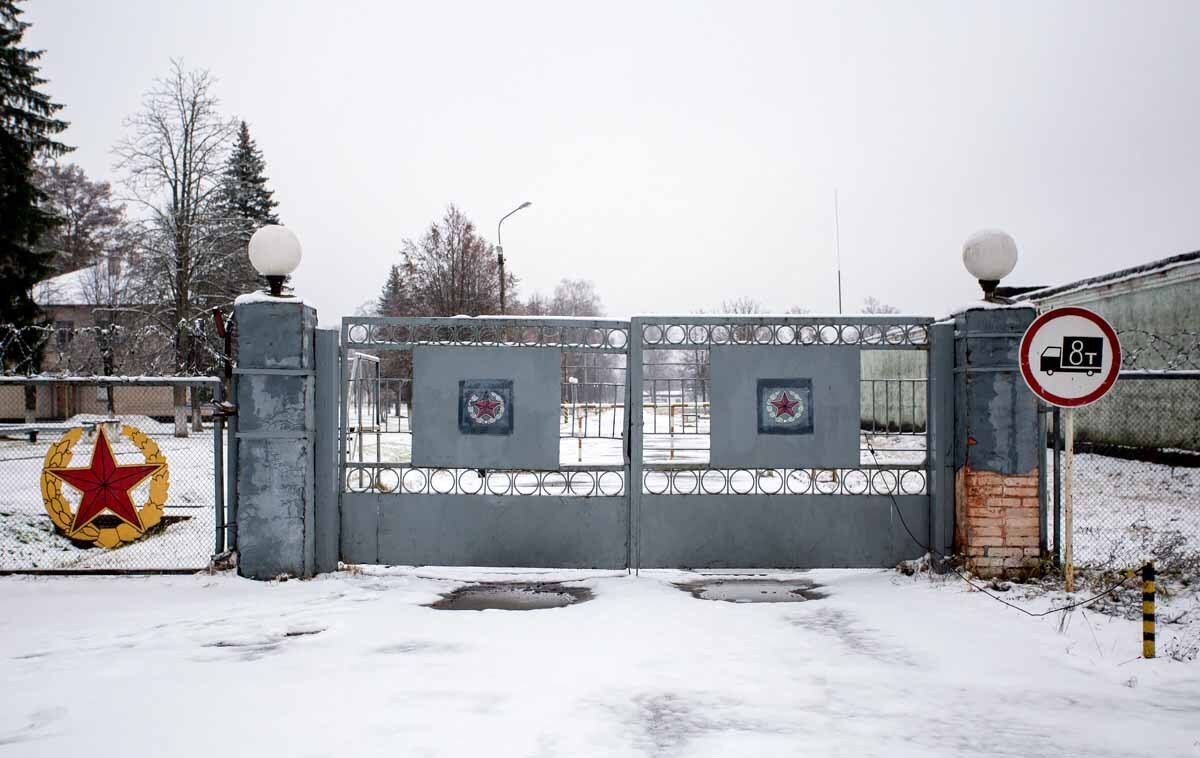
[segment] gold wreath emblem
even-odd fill
[[[102,427],[97,427],[96,446],[93,452],[91,468],[69,469],[75,446],[83,436],[83,428],[71,429],[58,441],[51,446],[46,454],[40,480],[45,509],[58,529],[72,540],[107,548],[113,548],[139,539],[162,520],[169,487],[169,470],[165,456],[156,443],[141,431],[131,426],[123,425],[120,434],[129,440],[143,455],[146,466],[116,466],[122,483],[135,482],[120,491],[126,493],[149,476],[149,494],[146,502],[139,507],[126,500],[136,511],[123,514],[112,510],[103,514],[104,507],[93,502],[84,514],[88,496],[85,491],[77,514],[63,493],[64,481],[77,490],[79,478],[95,474],[104,465],[96,460],[107,454],[107,461],[114,461],[111,446]]]

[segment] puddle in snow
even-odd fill
[[[807,579],[782,580],[730,578],[724,579],[701,580],[674,585],[699,599],[739,603],[767,603],[802,602],[824,598],[825,594],[818,590],[819,586]]]
[[[517,583],[498,582],[469,585],[450,592],[428,607],[443,610],[532,610],[562,607],[590,600],[593,594],[588,589],[576,587],[566,587],[554,582],[527,582]]]

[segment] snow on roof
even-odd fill
[[[1160,259],[1136,266],[1076,281],[1071,283],[1045,288],[1031,292],[1024,293],[1022,297],[1037,301],[1074,291],[1094,288],[1163,273],[1167,271],[1200,261],[1200,250]]]
[[[119,273],[112,273],[109,261],[102,261],[90,266],[61,274],[37,283],[33,289],[33,300],[40,306],[96,305],[100,304],[109,305],[119,301],[125,284],[125,267],[119,267]]]

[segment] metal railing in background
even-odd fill
[[[0,572],[86,572],[193,571],[207,568],[212,556],[232,546],[226,536],[234,519],[233,502],[226,499],[226,487],[233,488],[224,448],[224,420],[215,410],[223,395],[221,379],[210,377],[83,377],[35,376],[31,377],[0,377]],[[127,529],[121,533],[126,540],[117,547],[101,547],[82,539],[72,539],[47,515],[42,470],[53,445],[63,460],[61,440],[72,428],[85,430],[60,466],[87,467],[99,429],[103,428],[119,464],[140,464],[156,449],[164,455],[170,475],[161,517],[138,538]],[[134,488],[131,499],[139,509],[151,500],[149,480]],[[119,528],[121,519],[107,511],[93,521],[99,529]],[[74,512],[78,509],[80,495],[65,484],[60,495]]]

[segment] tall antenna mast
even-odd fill
[[[840,254],[840,227],[838,197],[838,190],[835,188],[834,198],[835,202],[835,226],[836,244],[837,266],[838,306],[838,313],[843,314],[842,283],[841,261]]]

